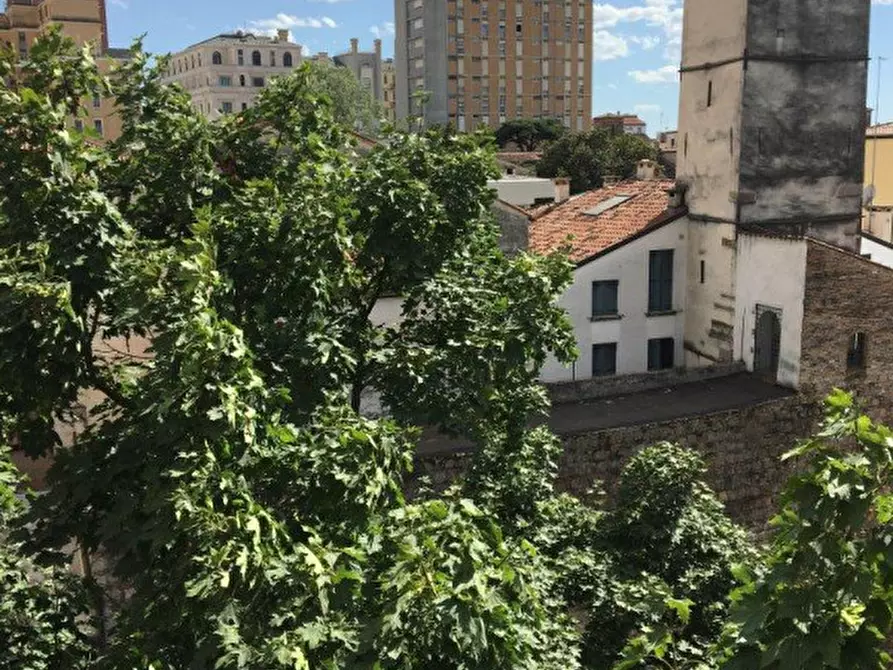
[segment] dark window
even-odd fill
[[[100,119],[94,119],[94,129],[98,134],[99,136],[103,136],[104,132],[103,127],[103,121]]]
[[[260,51],[256,50],[252,52],[252,66],[262,66],[262,59]]]
[[[81,119],[75,119],[74,124],[75,130],[79,132],[83,132],[84,127],[83,122]]]
[[[92,99],[92,104],[94,108],[100,108],[101,106],[101,97],[98,93],[94,93]]]
[[[243,111],[247,110],[248,106],[246,102],[242,102],[241,105],[241,107],[242,111]]]
[[[233,109],[233,107],[232,102],[223,102],[222,105],[222,109],[223,113],[232,113]]]
[[[712,81],[708,82],[707,105],[708,107],[712,106],[713,92],[713,85]]]
[[[684,138],[684,157],[687,157],[688,149],[688,133],[685,133]]]
[[[616,374],[616,363],[617,343],[605,343],[592,345],[592,373],[594,377],[601,376],[607,376]]]
[[[596,281],[592,282],[592,317],[605,316],[613,316],[618,314],[618,290],[619,282],[615,280],[611,281]]]
[[[243,66],[244,64],[244,51],[240,48],[237,53],[237,55],[238,65]]]
[[[221,65],[222,63],[222,56],[220,52],[215,51],[212,55],[212,63],[215,65]]]
[[[246,85],[246,78],[244,74],[241,74],[239,78],[241,87]]]
[[[651,251],[649,259],[649,295],[648,312],[670,312],[673,307],[673,272],[674,250],[663,250]]]
[[[703,284],[705,283],[706,269],[706,264],[704,260],[700,260],[700,283]]]
[[[851,338],[847,355],[847,367],[850,369],[865,369],[867,361],[867,337],[865,333],[858,332],[854,334]]]
[[[253,77],[252,80],[252,85],[255,87],[263,87],[265,83],[265,82],[263,77]]]
[[[648,370],[653,371],[671,369],[674,367],[674,359],[675,343],[673,338],[659,338],[648,340]]]
[[[291,52],[286,52],[283,56],[283,67],[289,68],[293,67],[293,58]]]

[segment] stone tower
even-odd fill
[[[688,184],[688,202],[693,214],[706,220],[755,225],[777,231],[806,233],[852,250],[856,249],[862,197],[870,0],[685,0],[679,138],[679,179]]]
[[[856,252],[862,204],[870,0],[685,0],[676,180],[685,187],[690,216],[688,297],[686,320],[686,364],[699,365],[732,360],[735,302],[735,250],[738,227],[753,227],[777,233],[813,236]]]

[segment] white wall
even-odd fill
[[[749,371],[754,369],[754,343],[757,304],[781,310],[781,333],[778,384],[798,389],[799,384],[807,246],[805,240],[788,240],[743,234],[738,236],[736,281],[737,287],[735,341],[736,358],[744,361]]]
[[[403,309],[403,299],[400,297],[389,297],[379,299],[373,308],[370,318],[371,323],[376,326],[393,326],[402,323],[403,319],[402,311]]]
[[[574,274],[574,282],[560,299],[559,304],[566,309],[573,324],[580,355],[574,366],[564,367],[550,357],[540,375],[544,382],[571,381],[575,379],[588,379],[592,377],[592,344],[617,342],[617,375],[647,372],[647,340],[654,338],[674,337],[676,346],[675,361],[677,366],[683,366],[684,309],[686,296],[687,223],[684,218],[660,228],[605,255],[577,269]],[[674,248],[674,308],[678,311],[674,315],[647,317],[649,251]],[[599,280],[619,280],[618,310],[622,318],[609,321],[591,321],[592,282]]]
[[[556,186],[550,179],[529,177],[515,177],[510,176],[497,180],[492,180],[487,183],[489,187],[496,190],[499,199],[516,206],[532,206],[537,199],[554,199],[556,195]]]
[[[881,244],[871,239],[864,236],[860,236],[861,244],[860,254],[865,255],[869,255],[871,261],[889,267],[893,268],[893,246]]]

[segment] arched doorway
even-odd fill
[[[759,375],[773,382],[777,380],[780,356],[781,322],[781,313],[777,310],[762,306],[757,306],[754,353],[754,372]]]

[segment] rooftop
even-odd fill
[[[281,40],[277,37],[273,37],[241,31],[231,33],[222,33],[189,46],[182,50],[184,51],[201,45],[216,44],[214,43],[225,44],[245,43],[252,44],[280,44],[292,46],[296,48],[300,48],[299,44],[288,41]]]
[[[617,244],[649,227],[653,223],[662,222],[664,215],[669,214],[667,191],[675,185],[672,180],[628,180],[577,195],[562,203],[554,206],[534,220],[530,228],[530,250],[544,254],[553,252],[565,246],[570,246],[570,260],[577,262],[582,261]]]
[[[594,117],[593,120],[597,125],[600,122],[615,122],[620,121],[624,125],[628,126],[647,125],[645,121],[644,121],[634,114],[623,114],[619,113],[613,114],[607,114]]]
[[[868,127],[866,132],[867,136],[871,137],[875,136],[884,137],[890,136],[893,137],[893,122],[890,122]]]

